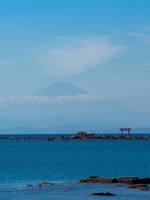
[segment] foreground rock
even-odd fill
[[[85,183],[99,183],[103,184],[112,183],[117,183],[117,179],[115,178],[107,178],[96,176],[90,176],[84,179],[82,179],[78,182]]]
[[[107,178],[96,176],[90,176],[84,179],[82,179],[78,182],[83,183],[92,183],[107,184],[118,183],[127,184],[131,185],[127,188],[133,188],[137,189],[146,190],[150,189],[150,186],[148,185],[144,185],[146,184],[150,184],[150,178],[148,177],[123,177],[111,178]]]
[[[133,184],[150,184],[150,178],[148,177],[141,177],[143,178],[139,177],[117,177],[117,181],[118,183]]]
[[[97,195],[110,196],[117,196],[113,193],[108,193],[110,192],[102,193],[104,192],[100,192],[98,193],[90,193],[90,195]]]

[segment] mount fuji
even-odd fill
[[[55,83],[47,87],[40,91],[35,94],[37,96],[49,96],[55,98],[59,96],[73,96],[82,94],[86,94],[88,93],[78,87],[72,84],[73,83],[65,82],[58,82],[56,83]]]

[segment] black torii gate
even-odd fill
[[[130,137],[130,134],[131,128],[120,128],[121,134],[122,137],[123,135],[123,131],[128,131],[128,137]]]

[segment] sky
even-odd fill
[[[130,124],[138,126],[150,126],[148,119],[150,116],[150,44],[150,1],[148,0],[80,0],[32,0],[0,0],[0,118],[35,118],[39,116],[44,119],[52,117],[54,114],[63,116],[64,111],[67,118],[77,118],[81,109],[81,118],[89,116],[96,117],[106,120],[126,121]],[[90,95],[86,98],[70,98],[57,102],[54,107],[55,98],[51,103],[31,96],[54,82],[69,82],[74,84],[86,91]],[[66,113],[65,106],[69,107]]]

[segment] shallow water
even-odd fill
[[[76,181],[82,178],[86,178],[88,176],[96,175],[105,177],[128,176],[150,176],[150,158],[149,154],[150,150],[150,140],[69,140],[71,141],[61,140],[48,141],[38,140],[0,140],[0,199],[12,200],[33,199],[37,200],[60,199],[69,199],[67,200],[76,199],[109,199],[135,199],[148,200],[150,196],[150,191],[142,191],[134,189],[121,188],[116,185],[86,184],[77,184]],[[27,188],[25,185],[29,183],[36,184],[42,181],[49,181],[57,183],[49,188]],[[117,197],[99,197],[88,195],[90,192],[111,192],[116,193]]]

